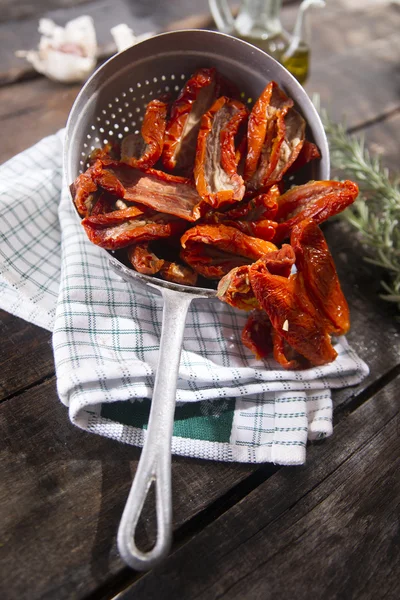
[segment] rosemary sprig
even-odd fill
[[[383,167],[379,158],[371,156],[365,145],[364,137],[347,134],[345,125],[332,122],[325,110],[319,108],[319,100],[314,100],[320,113],[329,142],[331,155],[331,164],[336,173],[342,178],[352,179],[359,185],[360,193],[355,203],[340,215],[359,231],[362,240],[370,251],[371,256],[365,257],[365,261],[380,266],[388,272],[389,283],[381,281],[385,293],[380,296],[386,300],[397,304],[400,313],[400,177],[392,179],[387,168]]]

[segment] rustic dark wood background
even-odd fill
[[[274,597],[368,599],[399,598],[400,558],[399,500],[400,432],[398,389],[400,374],[399,328],[393,308],[378,298],[381,272],[363,261],[364,250],[353,231],[339,221],[327,225],[327,233],[351,310],[353,326],[348,339],[372,370],[361,386],[335,392],[334,437],[309,446],[306,466],[287,468],[265,465],[226,464],[173,457],[174,547],[165,564],[144,576],[125,567],[118,555],[115,542],[117,527],[139,457],[139,450],[82,432],[69,424],[67,412],[57,398],[50,333],[0,311],[0,598],[9,599],[71,599],[228,598],[265,599]],[[323,103],[337,120],[345,116],[350,130],[365,133],[368,147],[390,168],[399,170],[400,108],[400,4],[377,0],[329,0],[327,9],[314,13],[312,73],[306,89],[320,94]],[[80,86],[64,86],[35,75],[13,51],[32,47],[38,41],[37,18],[46,14],[61,24],[80,14],[92,14],[104,56],[113,49],[109,28],[125,21],[137,32],[177,27],[176,21],[204,27],[210,23],[206,0],[94,0],[41,0],[37,2],[2,0],[0,4],[0,163],[62,126]],[[140,543],[150,544],[154,533],[153,512],[149,506],[140,525]],[[293,23],[298,2],[286,2],[282,18],[289,28]]]

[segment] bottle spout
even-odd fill
[[[326,4],[325,0],[304,0],[300,5],[297,16],[293,31],[292,38],[292,42],[289,47],[287,52],[289,52],[291,46],[295,43],[297,47],[302,42],[308,46],[310,36],[308,20],[306,17],[306,15],[310,8],[324,8]]]
[[[300,6],[294,28],[290,43],[283,54],[281,62],[298,80],[303,85],[307,79],[309,71],[310,51],[311,35],[309,17],[308,15],[310,7],[323,8],[326,4],[324,0],[303,0]]]

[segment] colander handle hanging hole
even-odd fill
[[[146,438],[138,466],[118,530],[118,549],[123,560],[132,568],[139,571],[147,570],[153,567],[167,556],[172,542],[172,505],[171,482],[171,443],[175,410],[177,381],[183,337],[187,313],[190,303],[194,296],[190,294],[185,294],[167,289],[162,289],[164,303],[159,358]],[[143,552],[137,548],[135,540],[136,527],[152,482],[155,482],[156,500],[157,532],[156,543],[150,551]]]

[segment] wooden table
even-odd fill
[[[165,564],[142,576],[125,567],[116,552],[116,530],[139,456],[139,450],[85,433],[70,425],[66,411],[57,398],[50,333],[3,312],[0,323],[0,432],[2,442],[0,452],[0,596],[4,599],[30,599],[183,598],[337,598],[398,598],[400,538],[399,520],[400,462],[398,386],[400,382],[399,330],[392,307],[378,298],[381,272],[363,261],[363,249],[354,232],[341,222],[329,223],[327,232],[352,315],[351,344],[369,365],[372,373],[360,386],[334,392],[334,436],[309,447],[305,467],[282,468],[272,465],[225,464],[173,457],[174,546]],[[398,169],[398,141],[400,137],[400,6],[371,0],[338,0],[314,16],[312,74],[306,90],[317,91],[335,119],[345,114],[349,128],[365,133],[370,150],[381,155],[386,166]],[[7,1],[0,17],[0,80],[1,162],[63,125],[79,87],[55,84],[22,69],[10,51],[34,43],[37,18],[47,10],[61,7],[54,15],[61,21],[84,12],[95,15],[106,48],[108,27],[136,16],[136,30],[165,27],[172,21],[197,12],[207,13],[207,1],[156,2],[44,1],[28,5]],[[147,544],[154,534],[153,514],[149,509],[141,523],[140,541]],[[284,21],[293,21],[296,6],[290,3],[284,7]]]

